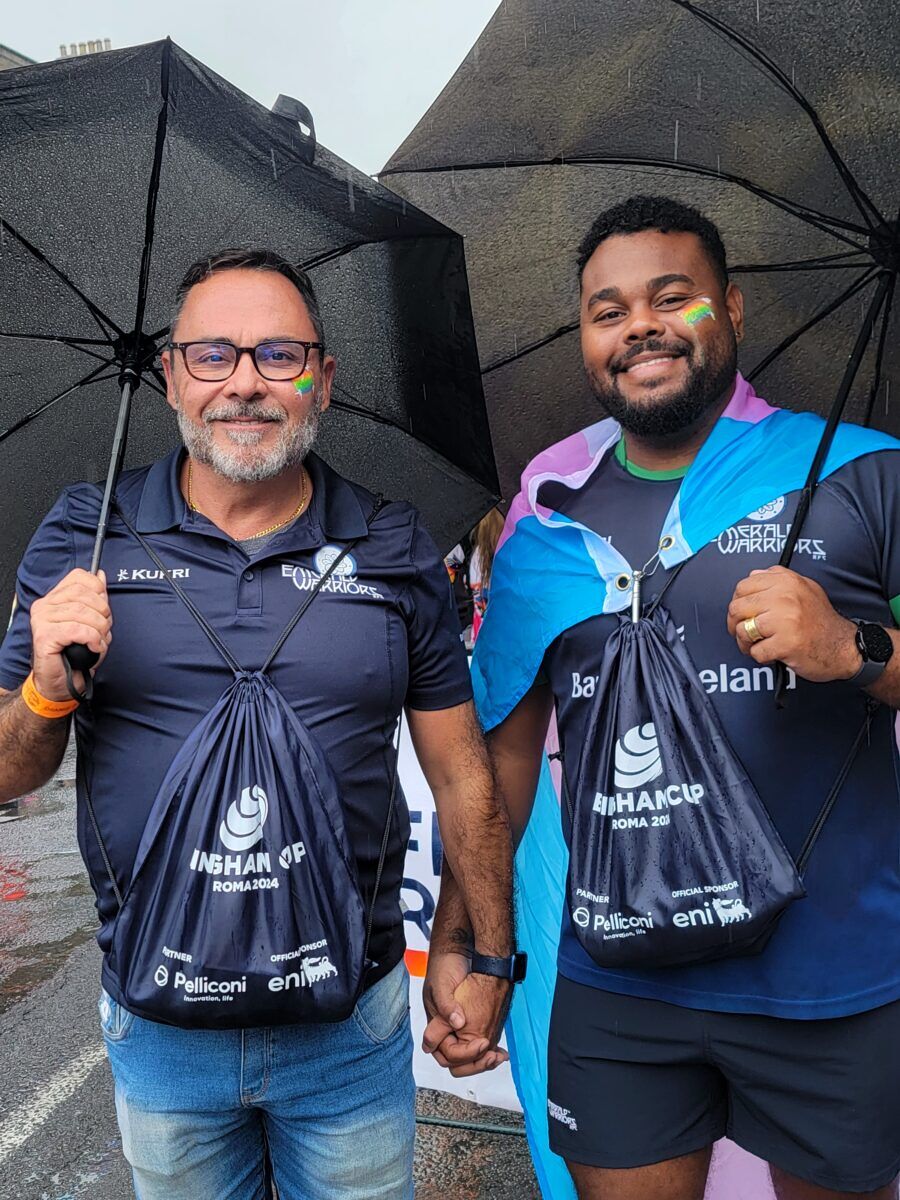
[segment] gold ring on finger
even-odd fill
[[[751,617],[743,621],[743,629],[746,636],[751,643],[755,643],[763,639],[765,635],[759,630],[755,616]]]

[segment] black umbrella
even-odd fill
[[[28,538],[61,487],[74,480],[103,477],[113,444],[107,493],[122,458],[131,409],[127,461],[136,465],[157,458],[178,441],[155,356],[167,336],[173,293],[187,265],[202,254],[232,245],[264,245],[307,268],[320,296],[328,346],[339,358],[333,404],[322,425],[320,452],[338,470],[392,499],[409,499],[418,506],[439,546],[448,549],[494,504],[497,488],[475,346],[461,239],[319,145],[306,107],[283,96],[269,113],[169,41],[126,50],[3,72],[0,76],[0,465],[5,502],[0,558],[0,597],[12,598],[14,568]]]
[[[900,153],[896,73],[900,36],[895,6],[858,0],[813,0],[806,4],[761,0],[505,0],[454,77],[381,174],[391,187],[464,234],[484,381],[503,494],[513,495],[521,467],[536,451],[600,416],[584,382],[577,338],[576,247],[595,216],[606,206],[637,193],[664,194],[695,204],[718,223],[748,303],[748,335],[741,349],[741,368],[773,403],[839,414],[900,433],[900,405],[896,404],[900,330],[893,300],[899,262],[897,169]]]

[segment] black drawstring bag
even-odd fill
[[[661,597],[638,619],[623,616],[605,645],[596,692],[598,697],[576,767],[574,804],[565,790],[571,833],[568,892],[573,929],[585,950],[600,966],[665,966],[745,953],[765,935],[789,903],[806,894],[796,867],[718,720],[668,612],[658,604]]]
[[[605,645],[593,712],[575,772],[574,803],[563,766],[563,794],[571,830],[567,891],[573,930],[587,953],[602,967],[660,967],[761,952],[788,906],[806,894],[801,880],[809,858],[870,727],[877,702],[867,698],[865,717],[795,862],[727,738],[670,615],[659,601],[682,567],[673,571],[659,596],[640,617],[639,585],[630,620],[625,615]]]
[[[214,1029],[344,1020],[351,1014],[365,982],[373,912],[388,842],[396,788],[396,762],[375,885],[367,915],[344,822],[338,783],[318,743],[265,673],[323,584],[356,543],[350,543],[323,574],[287,626],[261,670],[243,670],[153,550],[119,513],[234,673],[234,681],[182,745],[158,791],[139,846],[130,883],[122,896],[116,884],[89,799],[89,810],[119,902],[109,962],[120,982],[122,1003],[128,1010],[151,1019],[183,1027]]]

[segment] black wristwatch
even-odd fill
[[[855,623],[857,627],[855,638],[855,643],[863,661],[859,671],[849,680],[862,688],[871,686],[881,675],[893,655],[894,647],[892,638],[882,626],[856,619]]]
[[[515,984],[524,980],[527,969],[527,954],[523,952],[517,952],[507,957],[495,957],[478,954],[474,952],[471,959],[471,972],[493,976],[505,979]]]

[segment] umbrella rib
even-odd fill
[[[394,241],[408,239],[384,238],[377,239],[363,239],[357,240],[331,251],[325,251],[318,255],[297,264],[300,270],[307,272],[329,263],[365,246],[381,244],[387,240]],[[156,341],[169,331],[169,325],[149,335],[152,341]]]
[[[381,424],[389,426],[407,434],[411,433],[409,427],[400,424],[394,420],[364,406],[353,395],[335,383],[334,390],[339,391],[344,395],[348,397],[351,403],[335,399],[331,402],[334,407],[366,418]]]
[[[43,334],[35,333],[10,333],[0,331],[0,337],[23,340],[39,340],[57,342],[73,346],[100,346],[111,347],[110,339],[77,338],[64,335]]]
[[[863,424],[868,426],[871,420],[878,391],[880,387],[887,334],[895,287],[892,285],[886,296],[875,362],[873,379]]]
[[[513,354],[492,363],[482,369],[481,374],[484,376],[536,351],[579,329],[580,322],[576,322],[561,327],[551,334],[539,340],[529,344]]]
[[[299,264],[300,270],[309,271],[342,257],[358,248],[368,245],[374,245],[388,239],[361,239],[347,244],[335,250],[324,252]]]
[[[729,275],[738,274],[815,271],[828,270],[837,271],[859,269],[871,265],[863,261],[859,262],[841,264],[815,263],[781,265],[777,264],[742,265],[727,268]]]
[[[449,460],[444,452],[415,434],[411,428],[402,425],[392,419],[365,407],[350,393],[335,383],[332,390],[340,391],[354,403],[333,399],[330,406],[396,429],[400,432],[414,438],[418,444],[424,446],[434,454],[450,464],[453,468],[471,482],[487,491],[492,491],[483,481],[478,479],[470,472]]]
[[[841,228],[867,238],[868,229],[844,220],[824,214],[771,192],[743,177],[691,163],[629,156],[584,155],[567,157],[559,156],[542,159],[491,160],[481,163],[447,164],[416,168],[393,169],[381,175],[408,174],[434,174],[449,171],[473,171],[548,166],[582,166],[601,165],[650,167],[693,174],[733,183],[739,186],[837,239],[865,253],[868,247],[839,232]]]
[[[835,299],[818,312],[803,325],[789,335],[747,374],[746,378],[751,382],[763,372],[775,359],[792,345],[804,334],[830,315],[861,290],[879,274],[878,268],[873,267],[846,289]]]
[[[149,388],[165,398],[167,398],[167,391],[159,385],[159,383],[152,379],[145,373],[142,378],[142,382],[146,384]],[[157,373],[151,368],[151,373],[155,375]]]
[[[820,256],[802,260],[795,260],[783,263],[761,264],[741,264],[728,267],[729,274],[740,273],[755,273],[828,269],[856,269],[870,264],[863,262],[847,262],[841,261],[850,258],[858,258],[860,251],[849,251],[842,253],[825,256]]]
[[[51,407],[78,389],[90,383],[101,382],[114,377],[117,372],[118,368],[106,377],[101,374],[109,365],[116,365],[105,362],[80,380],[59,393],[30,412],[9,428],[0,432],[0,443],[36,418]]]
[[[878,225],[884,224],[884,218],[877,207],[856,179],[832,142],[815,108],[769,56],[723,21],[698,8],[689,0],[672,0],[672,2],[740,47],[756,61],[806,113],[867,226],[872,229],[872,216]]]
[[[57,267],[40,251],[35,246],[4,219],[0,219],[0,233],[4,230],[8,232],[39,262],[44,265],[83,302],[103,333],[107,333],[104,324],[110,328],[118,335],[122,336],[122,331],[117,324],[86,296],[68,276]],[[106,339],[108,344],[111,339]]]
[[[13,340],[30,340],[47,341],[65,345],[102,362],[113,366],[114,360],[105,357],[96,351],[87,347],[94,345],[101,345],[109,349],[109,343],[96,340],[85,341],[60,337],[25,334],[8,334],[0,332],[0,338],[7,338]]]
[[[687,162],[668,162],[664,160],[623,157],[587,156],[584,161],[605,165],[639,165],[678,171],[731,182],[764,200],[862,252],[867,252],[868,247],[839,232],[838,229],[845,229],[865,237],[869,232],[864,228],[817,211],[765,189],[744,177]],[[566,162],[578,161],[567,158]]]

